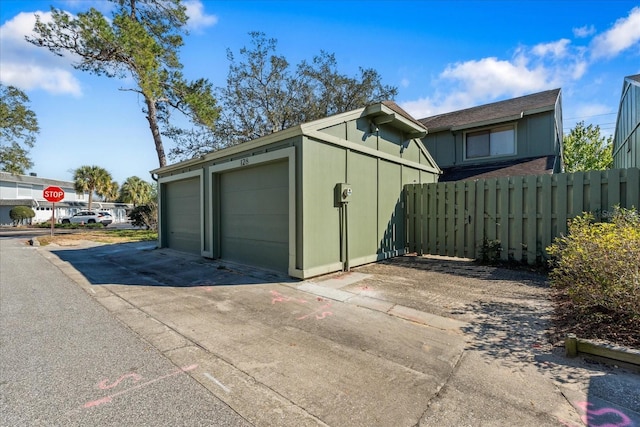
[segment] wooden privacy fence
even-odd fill
[[[410,252],[480,259],[486,256],[506,260],[525,261],[532,264],[547,258],[545,248],[552,243],[555,237],[566,234],[568,220],[585,212],[592,212],[597,219],[604,217],[616,204],[626,208],[640,208],[640,168],[582,172],[563,174],[524,176],[426,184],[409,184],[405,186],[407,244]]]

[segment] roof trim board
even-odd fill
[[[518,120],[522,118],[524,114],[520,113],[521,114],[506,117],[497,119],[481,121],[457,126],[453,126],[449,128],[452,132],[466,129],[486,126],[498,124]],[[446,131],[446,128],[442,129]]]

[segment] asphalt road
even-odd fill
[[[267,271],[155,247],[153,242],[108,245],[74,240],[37,248],[0,237],[0,349],[0,425],[202,425],[415,427],[517,425],[521,427],[605,425],[621,427],[640,426],[640,376],[558,355],[543,345],[546,311],[539,286],[505,271],[484,268],[459,260],[401,258],[338,274],[298,282]]]
[[[36,248],[25,245],[24,240],[0,237],[0,426],[99,426],[151,425],[192,426],[241,426],[250,424],[191,377],[188,372],[198,369],[197,362],[177,366],[116,319],[105,309],[38,253]]]

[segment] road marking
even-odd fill
[[[136,383],[142,379],[142,376],[136,373],[130,373],[121,376],[114,382],[110,384],[108,384],[109,379],[105,379],[101,381],[98,385],[98,386],[101,390],[105,390],[116,387],[118,385],[124,380],[128,378],[133,378],[133,381]]]
[[[199,365],[195,364],[181,368],[180,368],[170,373],[140,384],[134,386],[119,392],[104,397],[93,401],[88,402],[83,405],[84,408],[89,408],[112,402],[113,398],[132,391],[136,390],[154,383],[161,380],[189,371],[196,369]]]
[[[216,384],[221,388],[227,393],[230,393],[230,389],[228,388],[219,381],[209,373],[205,372],[204,375],[209,379]]]

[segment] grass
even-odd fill
[[[105,243],[122,243],[148,241],[153,241],[158,239],[158,234],[156,231],[139,229],[119,229],[97,228],[92,228],[72,233],[56,234],[54,230],[54,236],[40,236],[38,239],[41,245],[56,244],[68,244],[74,241],[84,240]]]

